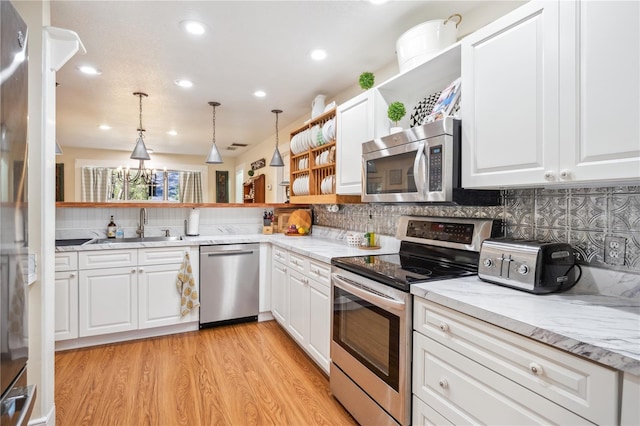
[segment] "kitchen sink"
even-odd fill
[[[94,239],[91,238],[86,238],[82,239],[64,239],[56,240],[55,242],[55,246],[57,247],[64,246],[68,246],[83,245],[89,243]]]
[[[96,244],[114,244],[125,243],[148,242],[155,242],[176,241],[180,241],[182,237],[178,236],[168,236],[170,237],[162,236],[156,237],[146,237],[142,238],[138,237],[120,238],[113,238],[99,239],[94,242]]]

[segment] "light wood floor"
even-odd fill
[[[281,328],[275,321],[218,327],[202,331],[56,353],[55,361],[55,384],[56,422],[58,426],[75,425],[269,425],[353,425],[357,424],[330,394],[328,379]]]

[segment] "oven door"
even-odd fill
[[[410,420],[411,352],[411,319],[412,314],[410,294],[376,282],[344,270],[335,266],[332,275],[332,295],[333,299],[331,355],[332,363],[400,424],[408,424]],[[344,401],[337,397],[349,410],[350,401]]]

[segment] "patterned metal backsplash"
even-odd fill
[[[640,272],[640,185],[579,189],[515,189],[502,192],[502,206],[488,207],[451,206],[410,204],[364,204],[342,205],[337,213],[330,212],[325,205],[314,205],[314,224],[347,230],[366,232],[370,226],[376,233],[395,236],[399,216],[407,215],[457,217],[492,218],[502,219],[505,223],[504,234],[508,236],[554,242],[569,242],[579,253],[580,262],[591,266],[612,268],[617,270]],[[604,236],[617,236],[626,238],[626,252],[624,266],[611,266],[604,263]]]

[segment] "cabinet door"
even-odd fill
[[[194,309],[187,315],[182,318],[180,314],[181,306],[181,294],[176,285],[177,274],[181,264],[169,264],[167,265],[157,265],[140,267],[138,279],[139,313],[139,328],[143,329],[189,322],[198,321],[198,308]]]
[[[76,271],[68,271],[64,272],[56,272],[55,277],[55,341],[73,339],[78,338],[78,277]]]
[[[274,317],[282,326],[286,326],[287,322],[287,267],[279,262],[273,262],[272,273],[272,313]]]
[[[309,280],[309,329],[308,348],[309,352],[315,360],[323,369],[328,375],[330,363],[330,324],[331,322],[330,287],[314,280]]]
[[[308,341],[309,319],[309,294],[308,279],[298,272],[289,269],[288,280],[289,303],[288,308],[289,320],[287,328],[291,334],[298,342],[302,347],[306,347]]]
[[[138,323],[138,292],[137,288],[138,276],[137,266],[120,268],[100,269],[80,271],[79,276],[79,336],[81,337],[111,333],[133,330],[137,329]]]
[[[470,35],[462,41],[462,85],[464,106],[461,110],[462,124],[462,185],[467,188],[500,187],[519,185],[539,184],[557,180],[559,127],[558,120],[558,2],[532,1]]]
[[[562,1],[560,5],[562,27],[561,64],[561,142],[560,164],[561,178],[567,181],[637,180],[640,176],[640,26],[640,3],[636,1]]]
[[[374,139],[376,135],[376,127],[375,106],[376,98],[380,96],[375,89],[371,89],[338,106],[336,114],[336,138],[337,142],[336,149],[336,194],[361,194],[361,165],[362,143]]]

